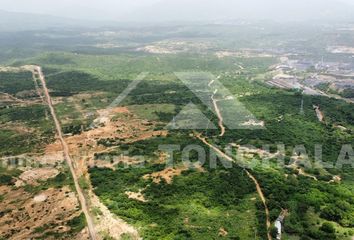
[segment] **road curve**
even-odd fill
[[[54,121],[58,137],[62,145],[65,159],[69,167],[75,186],[81,206],[83,212],[85,216],[89,233],[91,240],[95,240],[97,239],[93,221],[89,213],[88,207],[82,190],[78,182],[78,178],[76,174],[74,169],[73,162],[69,154],[69,148],[66,142],[63,137],[62,129],[55,112],[49,92],[46,85],[45,77],[40,66],[36,66],[35,70],[36,70],[39,76],[44,92],[47,103]]]
[[[248,176],[255,184],[257,192],[264,206],[266,216],[267,236],[268,240],[272,240],[272,238],[270,234],[270,228],[271,226],[269,210],[266,203],[266,199],[260,186],[260,185],[255,177],[246,169],[244,169],[244,170]],[[226,154],[218,148],[211,144],[204,138],[200,135],[202,134],[195,134],[195,136],[210,148],[212,149],[221,156],[229,161],[234,162],[236,161],[233,158]]]

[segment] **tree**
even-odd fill
[[[12,183],[12,177],[8,175],[0,175],[0,185],[11,185]]]
[[[320,216],[328,220],[339,222],[342,218],[343,213],[341,209],[332,204],[324,208],[321,213]]]
[[[331,233],[329,234],[335,233],[335,228],[333,224],[328,222],[325,222],[325,224],[324,222],[320,228],[320,230],[326,233]]]

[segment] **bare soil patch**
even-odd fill
[[[37,185],[41,183],[38,181],[45,181],[51,178],[53,178],[59,174],[59,172],[57,169],[53,168],[36,168],[38,169],[34,169],[28,170],[22,173],[19,177],[18,181],[14,184],[17,186],[26,185],[24,184]]]
[[[41,238],[42,235],[50,231],[64,234],[71,229],[67,226],[67,222],[75,217],[79,216],[81,212],[77,198],[74,192],[68,187],[57,189],[52,188],[41,192],[34,196],[21,188],[14,190],[9,187],[1,186],[0,190],[4,195],[4,200],[0,204],[1,213],[0,218],[0,235],[8,239],[26,239]],[[35,229],[44,229],[40,231]]]
[[[144,190],[140,189],[142,190],[139,190],[139,192],[135,192],[127,191],[125,193],[128,197],[128,198],[136,200],[142,202],[147,202],[147,201],[144,196],[142,192]]]
[[[144,175],[143,177],[145,180],[150,179],[154,180],[152,181],[158,184],[162,181],[162,179],[166,181],[167,184],[171,184],[173,180],[174,177],[177,176],[181,175],[182,172],[187,170],[187,167],[183,166],[176,168],[167,168],[161,171],[150,174]]]

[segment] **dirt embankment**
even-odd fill
[[[110,212],[108,208],[103,204],[100,201],[96,195],[91,191],[89,193],[92,207],[98,212],[96,218],[96,229],[98,233],[107,235],[114,239],[121,239],[122,234],[126,234],[133,240],[138,240],[140,239],[138,231],[133,227],[128,224],[127,223]]]

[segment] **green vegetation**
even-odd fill
[[[131,105],[129,106],[129,110],[135,114],[140,118],[152,121],[169,121],[177,114],[175,110],[175,106],[171,104],[146,104],[142,105]]]
[[[317,221],[320,219],[336,222],[342,226],[348,228],[353,228],[354,216],[353,214],[354,210],[353,205],[354,193],[342,186],[319,181],[317,182],[309,178],[301,176],[297,177],[284,177],[284,173],[277,173],[273,171],[263,171],[259,169],[254,173],[259,181],[262,183],[262,187],[268,201],[268,207],[271,209],[277,209],[281,208],[289,210],[290,214],[285,220],[284,226],[287,233],[304,237],[306,236],[315,239],[341,239],[342,235],[337,234],[336,236],[331,235],[331,237],[325,236],[323,232],[331,234],[323,230],[328,226],[323,227],[317,225]],[[314,211],[317,215],[315,222],[310,221],[309,215]]]
[[[34,84],[31,72],[21,72],[17,73],[9,72],[0,72],[0,92],[3,92],[11,94],[15,94],[22,91],[34,90]]]
[[[151,183],[143,192],[148,200],[148,203],[140,203],[135,200],[128,199],[124,192],[128,190],[132,190],[147,184],[141,181],[142,175],[148,172],[134,171],[126,171],[120,170],[116,172],[109,170],[91,169],[90,173],[94,185],[97,186],[96,194],[100,196],[111,211],[122,217],[126,220],[135,224],[143,228],[142,233],[145,239],[153,239],[162,238],[167,235],[173,238],[182,238],[205,239],[211,236],[216,238],[221,227],[229,230],[229,236],[236,237],[240,236],[247,239],[255,234],[250,230],[257,223],[253,212],[257,211],[254,204],[247,195],[254,189],[243,175],[236,169],[230,173],[217,173],[203,174],[192,171],[184,173],[181,177],[176,177],[173,184],[169,185],[164,182],[157,184]],[[241,230],[236,228],[241,224],[245,227]],[[245,209],[249,210],[249,213],[244,212]],[[150,226],[153,222],[154,226]]]
[[[38,152],[43,148],[43,144],[52,141],[53,133],[53,125],[50,118],[47,120],[48,112],[47,107],[41,104],[34,103],[32,104],[16,104],[13,102],[6,102],[0,104],[0,123],[1,127],[0,134],[0,156],[11,156],[31,152]],[[32,73],[28,72],[9,72],[0,72],[0,92],[11,94],[15,97],[20,98],[26,96],[32,96],[38,99],[37,94],[20,94],[24,92],[34,91],[34,83],[32,77]]]
[[[79,184],[82,189],[87,190],[89,189],[89,184],[87,180],[84,176],[81,176],[79,179]]]
[[[354,89],[350,88],[351,89],[346,89],[342,92],[339,94],[343,97],[348,98],[354,98]]]
[[[164,164],[153,164],[157,157],[155,153],[158,145],[162,143],[169,144],[181,144],[185,146],[194,141],[188,137],[176,134],[166,138],[157,138],[127,145],[119,146],[123,150],[129,148],[132,156],[139,154],[150,157],[143,168],[119,168],[115,171],[95,168],[90,169],[91,182],[95,187],[95,193],[101,198],[111,211],[122,217],[126,220],[142,228],[142,234],[145,239],[159,239],[167,236],[173,239],[202,239],[218,237],[220,228],[224,228],[231,238],[247,239],[254,236],[254,228],[259,224],[264,227],[265,222],[259,222],[256,214],[259,210],[255,201],[249,200],[256,196],[254,186],[240,168],[235,167],[229,170],[209,169],[205,172],[200,172],[196,170],[190,170],[183,172],[181,176],[176,176],[172,184],[168,184],[163,180],[158,184],[142,178],[144,175],[159,171],[164,169]],[[143,203],[127,198],[126,191],[138,191],[143,188],[143,193],[148,202]],[[181,156],[179,152],[175,157],[178,164],[181,160]],[[237,227],[241,225],[245,226],[241,229]],[[260,240],[262,235],[258,235]]]
[[[86,221],[85,217],[83,213],[82,212],[79,216],[75,217],[68,222],[68,226],[71,228],[70,233],[72,235],[74,235],[78,233],[83,229],[86,227]]]
[[[40,185],[35,185],[37,186],[31,185],[27,185],[24,187],[25,191],[30,192],[28,193],[36,194],[42,191],[46,190],[50,188],[60,188],[64,186],[68,186],[73,190],[75,189],[73,181],[68,169],[64,170],[66,171],[61,172],[54,178],[44,181],[40,182]]]
[[[2,167],[0,167],[0,185],[13,185],[15,180],[14,178],[19,176],[21,173],[21,171],[16,169],[6,169]],[[2,194],[1,196],[3,197]]]
[[[0,130],[0,144],[2,147],[0,150],[0,156],[17,155],[33,151],[35,149],[40,149],[43,147],[43,143],[47,143],[51,141],[53,136],[53,126],[50,119],[47,120],[45,117],[46,108],[41,105],[34,105],[27,107],[14,107],[10,108],[0,109],[0,124],[15,123],[26,128],[34,129],[29,131],[19,132],[16,129],[12,130],[11,128],[7,129],[5,128]]]
[[[234,196],[233,191],[241,191],[233,185],[224,188],[225,180],[212,180],[217,178],[214,174],[222,174],[220,170],[210,171],[203,174],[189,171],[175,178],[171,185],[150,183],[141,179],[143,175],[159,170],[163,166],[149,165],[143,169],[120,169],[115,172],[109,170],[91,169],[91,179],[97,193],[109,208],[113,212],[138,226],[145,226],[149,223],[158,225],[151,228],[141,230],[147,239],[165,236],[173,238],[191,239],[203,239],[218,232],[216,228],[228,226],[230,236],[246,240],[249,233],[243,233],[239,230],[230,234],[233,224],[239,224],[236,220],[220,223],[209,215],[207,218],[212,226],[202,220],[206,217],[201,214],[206,211],[214,213],[220,218],[235,205],[232,201],[242,202],[250,192],[243,196]],[[341,124],[351,129],[353,125],[351,106],[343,102],[320,97],[304,96],[304,115],[300,115],[301,96],[294,92],[270,89],[257,82],[250,82],[242,77],[222,78],[223,83],[236,95],[246,92],[251,94],[239,99],[257,118],[266,122],[266,130],[228,130],[224,138],[213,138],[216,144],[223,146],[231,142],[238,142],[242,144],[252,144],[259,148],[264,144],[270,144],[271,150],[275,147],[274,143],[285,143],[287,156],[291,156],[293,149],[296,145],[304,145],[308,151],[310,160],[314,158],[314,146],[319,143],[323,144],[323,156],[326,161],[336,162],[342,144],[354,141],[353,135],[349,132],[342,132],[334,128],[334,124]],[[273,222],[282,209],[289,209],[290,215],[286,218],[285,227],[286,233],[296,236],[313,239],[340,239],[346,235],[347,231],[335,234],[326,232],[321,226],[312,226],[307,217],[312,209],[316,210],[317,218],[337,222],[337,228],[354,228],[349,224],[352,220],[353,203],[347,201],[354,198],[353,192],[342,186],[325,183],[331,179],[331,174],[337,174],[337,170],[328,169],[310,172],[322,180],[316,183],[310,178],[300,176],[296,178],[285,178],[284,174],[292,174],[292,171],[275,169],[266,172],[258,168],[254,173],[260,182],[268,200]],[[119,150],[111,153],[118,155],[120,151],[128,151],[133,155],[141,155],[152,159],[157,157],[156,150],[160,144],[176,144],[180,141],[184,144],[192,143],[196,140],[188,139],[176,141],[178,134],[172,132],[168,139],[159,138],[145,142],[138,142],[131,144],[119,144]],[[144,96],[134,95],[131,99],[141,104],[144,102],[177,104],[176,113],[188,100],[199,102],[185,90],[184,97],[177,100],[168,96],[156,94],[152,102]],[[254,221],[248,228],[255,227],[261,239],[265,234],[263,206],[255,204],[248,218]],[[199,190],[207,183],[200,184],[204,176],[208,174],[208,181],[219,181],[218,188],[229,189],[227,195],[205,193],[200,194]],[[196,209],[199,214],[194,212],[195,226],[208,226],[212,231],[204,229],[202,234],[197,233],[189,228],[183,221],[184,217],[189,217],[193,211],[189,208]],[[124,191],[137,191],[144,188],[143,192],[149,203],[141,203],[127,198]],[[317,119],[312,105],[320,104],[326,117],[326,123],[322,124]],[[147,109],[140,105],[130,107],[148,119],[156,116],[151,115],[152,108]],[[210,206],[200,205],[194,203],[197,198],[212,204]],[[237,167],[232,170],[225,170],[230,174],[241,171]],[[198,189],[196,195],[191,193],[188,186]],[[217,131],[209,130],[207,134],[211,136],[217,135]],[[186,204],[181,204],[174,202],[174,198],[183,200]],[[178,189],[182,189],[189,196],[181,195]],[[210,192],[219,191],[208,185]],[[242,211],[237,213],[239,220]],[[222,200],[216,197],[222,195]],[[167,209],[160,207],[168,205]],[[234,199],[229,202],[225,199]],[[209,112],[204,113],[210,117]],[[112,185],[104,179],[111,181]],[[325,200],[321,202],[318,197]],[[343,209],[343,205],[349,208]],[[144,100],[140,101],[141,96]],[[311,195],[314,199],[310,200]]]
[[[27,60],[28,63],[36,63],[46,67],[44,70],[48,69],[50,70],[55,69],[63,71],[78,71],[95,76],[101,80],[133,79],[141,72],[149,72],[154,75],[158,76],[164,73],[172,73],[176,71],[193,71],[197,69],[201,71],[212,71],[210,72],[220,71],[224,72],[234,68],[236,62],[247,67],[245,68],[254,71],[258,69],[265,69],[272,64],[276,63],[276,59],[270,58],[255,57],[250,59],[244,58],[228,58],[220,59],[212,54],[204,55],[202,59],[199,55],[192,54],[160,55],[159,58],[153,55],[142,53],[125,53],[117,55],[109,54],[100,55],[96,54],[76,54],[64,52],[56,52],[54,53],[45,53]],[[88,85],[87,81],[83,86]]]
[[[7,175],[1,175],[0,178],[0,185],[8,185],[12,184],[12,182],[13,178],[11,176]]]
[[[122,240],[132,240],[133,238],[128,234],[123,234],[121,237]],[[107,238],[107,240],[108,240],[108,239]]]
[[[67,239],[71,237],[73,237],[80,232],[86,227],[86,221],[85,217],[83,213],[80,214],[80,215],[71,219],[67,222],[68,227],[70,227],[70,228],[69,232],[63,233],[61,233],[57,231],[53,231],[49,230],[51,229],[57,226],[58,225],[52,224],[46,224],[42,226],[38,227],[33,230],[33,233],[42,234],[41,238],[47,239],[48,238],[63,239]]]
[[[119,168],[115,171],[95,168],[90,170],[91,180],[95,188],[95,192],[112,211],[126,220],[142,228],[142,234],[147,240],[165,237],[185,239],[204,239],[211,236],[217,238],[219,229],[223,227],[229,233],[229,237],[244,239],[254,235],[255,230],[260,239],[264,238],[265,234],[263,205],[257,203],[244,207],[244,203],[254,192],[253,185],[244,176],[235,182],[246,181],[252,191],[235,196],[234,191],[241,191],[233,182],[229,185],[222,174],[235,174],[243,171],[237,168],[230,170],[209,170],[205,174],[194,171],[188,171],[176,177],[171,185],[164,183],[156,184],[141,178],[146,174],[162,170],[163,166],[150,163],[151,160],[157,158],[156,150],[160,144],[181,144],[195,143],[194,139],[187,137],[180,138],[179,134],[171,132],[168,139],[161,138],[130,144],[119,144],[119,149],[112,151],[107,155],[118,155],[123,151],[128,151],[132,155],[142,155],[149,159],[144,169],[129,169]],[[223,138],[212,138],[215,144],[223,146],[231,142],[254,145],[259,148],[268,143],[273,151],[276,147],[274,143],[285,143],[287,156],[291,156],[294,145],[304,145],[313,161],[315,144],[323,143],[323,158],[332,163],[337,159],[342,144],[353,142],[353,113],[350,105],[340,101],[320,97],[304,96],[304,115],[300,114],[301,96],[294,92],[271,89],[258,82],[250,82],[248,79],[259,74],[264,67],[234,76],[222,76],[221,81],[236,96],[249,92],[249,94],[238,99],[260,120],[266,121],[266,130],[228,130]],[[347,187],[327,184],[333,174],[338,174],[338,170],[326,169],[310,172],[321,180],[317,183],[307,177],[289,178],[280,177],[293,172],[286,170],[273,169],[267,173],[258,168],[254,173],[261,183],[269,203],[273,222],[283,207],[289,209],[290,214],[285,223],[285,234],[313,239],[332,238],[333,234],[325,231],[319,226],[310,224],[308,217],[312,209],[316,210],[316,219],[336,222],[335,228],[353,228],[348,223],[353,218],[350,214],[352,207],[342,210],[339,214],[330,212],[339,208],[340,204],[336,205],[336,201],[342,203],[353,196],[353,191],[348,192]],[[180,109],[191,101],[199,105],[200,101],[183,85],[166,74],[166,81],[145,81],[139,85],[123,103],[142,119],[157,120],[169,122]],[[142,190],[148,203],[141,203],[126,196],[125,191],[138,191]],[[114,91],[121,92],[113,85],[113,81],[100,81],[100,91],[109,91],[112,97]],[[318,122],[312,105],[320,105],[326,119],[325,124]],[[306,202],[309,194],[323,196],[327,200],[316,206],[315,201]],[[246,218],[251,220],[243,230],[234,228]],[[338,124],[348,127],[347,133],[333,127]],[[346,230],[335,235],[338,240],[348,234]],[[217,135],[218,131],[209,130],[206,134],[210,137]],[[209,111],[203,112],[214,121],[215,117]],[[229,190],[224,195],[219,192],[221,188]],[[186,218],[193,219],[192,223],[185,223]],[[230,215],[236,217],[225,218],[226,211]],[[163,79],[162,75],[153,75],[158,79]],[[343,190],[347,195],[338,196]],[[303,210],[303,205],[308,206],[308,210]],[[252,209],[249,213],[241,209]],[[349,207],[354,204],[348,201]],[[190,189],[198,189],[195,193]],[[107,144],[102,139],[101,144]],[[208,184],[203,178],[208,178]],[[126,81],[119,80],[125,85]],[[115,142],[108,146],[115,146]],[[180,158],[177,152],[176,159]],[[204,190],[206,185],[209,190]],[[352,176],[348,172],[347,177]]]
[[[37,64],[43,66],[52,97],[57,100],[55,109],[62,123],[64,134],[77,134],[88,129],[97,114],[96,110],[105,108],[143,71],[150,73],[129,95],[121,104],[142,119],[162,122],[155,129],[162,129],[186,105],[192,102],[217,126],[217,117],[203,106],[200,101],[173,73],[187,71],[211,71],[258,119],[264,121],[266,129],[258,130],[227,130],[223,137],[218,137],[219,130],[202,131],[211,142],[221,147],[234,143],[243,145],[250,144],[260,148],[267,144],[274,153],[279,142],[285,145],[285,162],[289,164],[295,145],[302,145],[306,148],[310,163],[314,161],[316,144],[321,144],[323,159],[331,163],[336,161],[342,145],[354,143],[354,115],[353,106],[342,101],[316,96],[301,96],[299,92],[273,89],[264,84],[264,80],[270,78],[269,67],[278,62],[278,58],[286,53],[292,61],[296,56],[316,62],[323,57],[328,61],[354,61],[344,54],[331,54],[325,51],[329,45],[333,45],[332,29],[319,29],[312,26],[293,26],[293,31],[280,31],[279,27],[266,23],[262,31],[255,31],[260,26],[224,26],[222,31],[213,25],[193,27],[182,31],[180,27],[165,27],[157,33],[151,33],[152,29],[138,29],[143,33],[121,34],[110,36],[92,37],[81,33],[74,36],[66,32],[54,31],[42,34],[52,36],[60,33],[65,38],[39,37],[34,31],[18,34],[4,33],[5,39],[7,35],[17,39],[15,51],[11,43],[9,48],[1,47],[0,60],[16,66],[27,64]],[[124,168],[122,163],[116,170],[91,168],[90,175],[95,192],[111,211],[137,227],[144,239],[219,239],[226,233],[225,239],[266,239],[266,234],[264,207],[257,197],[254,185],[240,166],[226,169],[219,164],[215,170],[208,165],[209,155],[203,171],[192,169],[184,171],[169,184],[163,180],[158,184],[142,176],[164,170],[165,165],[156,162],[159,157],[158,146],[162,144],[180,144],[182,148],[187,145],[200,143],[187,132],[170,131],[168,136],[130,143],[101,140],[97,144],[113,147],[110,152],[95,155],[97,160],[106,156],[117,156],[126,151],[132,156],[145,156],[145,168]],[[307,168],[303,170],[319,180],[299,175],[294,170],[274,167],[275,159],[271,160],[272,165],[266,169],[259,167],[261,160],[255,157],[256,168],[249,170],[258,179],[266,197],[272,222],[277,218],[282,208],[290,210],[284,224],[284,239],[297,240],[336,240],[348,239],[353,236],[354,208],[354,175],[351,167],[341,169]],[[53,123],[48,114],[48,108],[40,103],[19,105],[5,102],[0,105],[0,156],[8,156],[41,151],[46,144],[53,141],[54,133]],[[193,51],[174,54],[155,54],[136,51],[138,47],[175,37],[193,39],[201,45],[210,46],[202,54]],[[22,73],[0,73],[0,91],[25,100],[36,96],[27,92],[35,90],[31,73]],[[55,178],[42,183],[38,186],[26,186],[25,190],[34,194],[51,187],[72,186],[72,179],[66,170]],[[11,185],[19,173],[0,169],[0,184]],[[73,236],[86,225],[82,214],[69,222]],[[353,33],[336,34],[335,40],[345,45],[351,45]],[[147,202],[141,202],[127,197],[126,191],[137,192],[141,190]],[[319,122],[313,109],[313,105],[319,105],[326,119],[323,123]],[[101,49],[95,45],[108,40],[120,47],[110,49]],[[225,50],[236,55],[219,59],[214,53]],[[262,49],[268,49],[269,53],[277,57],[258,57]],[[246,57],[241,57],[244,48],[258,49]],[[177,167],[181,167],[181,153],[177,151],[174,155]],[[341,183],[329,183],[335,174],[342,177]],[[347,89],[340,94],[345,97],[353,97],[353,90]],[[87,180],[80,177],[80,186],[84,189],[89,188]],[[61,238],[57,233],[48,231],[44,237]],[[304,102],[304,114],[299,113],[302,98]],[[323,84],[320,89],[327,90],[328,86]],[[192,152],[192,157],[195,161],[197,152]],[[34,230],[40,232],[50,226]],[[40,52],[37,46],[45,46]],[[31,131],[19,131],[21,127]],[[273,46],[282,46],[277,51]],[[123,117],[118,114],[113,120]],[[276,234],[273,227],[270,233]],[[301,74],[310,74],[312,70]],[[95,214],[101,214],[96,208]]]

